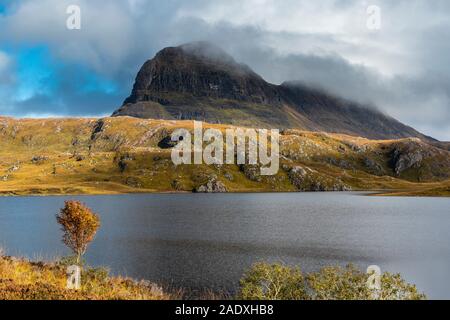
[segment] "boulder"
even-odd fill
[[[201,185],[195,189],[195,192],[202,193],[223,193],[227,192],[227,190],[224,184],[220,181],[214,178],[209,180],[206,184]]]
[[[31,162],[34,164],[38,164],[42,163],[47,160],[48,160],[48,157],[41,155],[37,155],[32,157]]]

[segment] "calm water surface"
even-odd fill
[[[450,198],[406,198],[370,197],[355,193],[280,193],[276,194],[154,194],[70,197],[84,202],[101,215],[102,226],[86,257],[89,264],[109,266],[114,273],[192,289],[206,288],[233,291],[244,269],[256,261],[280,261],[301,266],[304,271],[313,271],[327,265],[354,263],[365,268],[371,264],[378,264],[383,271],[400,272],[409,281],[418,285],[419,289],[432,298],[450,298]],[[55,215],[68,197],[0,197],[0,245],[6,249],[8,254],[47,259],[70,253],[60,242],[61,234],[55,220]]]

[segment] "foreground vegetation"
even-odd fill
[[[64,260],[55,263],[31,262],[24,259],[20,259],[4,256],[0,256],[0,299],[5,300],[90,300],[165,300],[173,298],[157,286],[146,281],[138,282],[132,279],[120,277],[110,277],[107,270],[102,268],[85,268],[82,277],[82,286],[80,290],[70,290],[66,289],[66,284],[67,280],[66,271],[67,264]]]
[[[373,291],[369,290],[366,284],[368,275],[351,266],[345,268],[337,267],[331,267],[325,268],[318,272],[305,275],[298,269],[278,264],[273,265],[258,263],[246,272],[240,282],[240,290],[236,298],[247,300],[324,300],[328,299],[339,300],[361,300],[372,299],[395,300],[411,300],[425,299],[426,297],[418,292],[415,286],[406,283],[400,276],[387,273],[383,274],[381,282],[382,288],[378,297],[373,297]],[[82,286],[80,290],[66,290],[66,270],[69,260],[62,260],[54,263],[34,262],[0,255],[0,299],[8,300],[154,300],[183,299],[182,291],[171,293],[164,292],[160,287],[147,281],[137,281],[127,278],[109,276],[106,268],[84,268],[82,279]],[[210,293],[204,297],[208,299],[225,298],[230,299],[230,295]]]
[[[240,282],[241,289],[238,297],[242,299],[257,300],[421,300],[426,299],[425,295],[418,292],[416,287],[404,281],[399,274],[383,273],[380,278],[380,289],[375,291],[369,288],[368,283],[370,274],[365,273],[351,265],[344,268],[340,267],[327,267],[309,274],[303,274],[300,269],[278,264],[257,263],[245,273]]]
[[[17,119],[0,117],[0,195],[105,194],[140,192],[188,192],[205,190],[208,183],[216,190],[231,192],[271,192],[369,190],[388,192],[392,191],[422,195],[450,196],[450,151],[413,139],[389,140],[371,140],[338,134],[285,130],[280,137],[280,170],[276,176],[259,176],[259,169],[249,165],[174,165],[171,160],[170,134],[177,128],[186,128],[192,131],[193,121],[148,120],[125,117],[94,119]],[[222,130],[231,127],[226,125],[204,124],[204,129],[213,127]]]

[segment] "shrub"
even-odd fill
[[[240,282],[241,289],[239,298],[251,300],[298,300],[307,299],[304,278],[299,268],[292,268],[279,264],[274,264],[256,263],[251,269],[246,272]]]
[[[86,280],[86,282],[107,282],[109,278],[109,274],[110,272],[108,268],[104,267],[99,267],[93,268],[91,267],[84,271],[83,276]]]
[[[368,278],[367,274],[362,272],[351,265],[344,268],[340,267],[325,267],[318,272],[312,273],[307,276],[307,280],[311,298],[315,300],[363,300],[371,298],[371,292],[366,283]]]
[[[109,280],[109,276],[110,270],[105,267],[89,267],[83,259],[79,262],[82,267],[83,265],[82,276],[83,284],[87,286],[91,283],[97,284],[98,283],[106,282]],[[63,257],[58,261],[57,261],[55,265],[62,268],[65,270],[70,266],[77,263],[77,256],[66,256],[68,257]]]
[[[280,264],[257,263],[246,272],[240,282],[240,289],[238,298],[248,300],[354,300],[370,300],[374,299],[387,300],[419,300],[426,299],[425,295],[418,292],[415,286],[404,281],[399,274],[382,273],[381,278],[381,289],[376,294],[366,286],[369,275],[351,265],[344,267],[327,267],[304,276],[298,267],[294,268]]]
[[[77,256],[75,255],[71,255],[69,256],[65,256],[60,258],[56,263],[58,266],[62,266],[65,269],[70,266],[76,264],[83,267],[87,264],[86,263],[85,259],[81,258],[77,263]]]
[[[380,299],[385,300],[425,300],[426,296],[422,293],[418,292],[416,286],[405,282],[401,277],[400,274],[396,274],[384,273],[381,278],[381,285]]]

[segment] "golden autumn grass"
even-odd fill
[[[372,194],[375,196],[391,196],[414,197],[450,197],[450,182],[447,181],[442,183],[432,183],[418,186],[409,190],[403,190],[397,191],[393,190],[389,192],[383,192]]]
[[[165,293],[158,287],[145,281],[138,282],[128,278],[108,276],[104,270],[100,269],[93,269],[85,270],[82,280],[82,287],[79,291],[65,289],[67,279],[65,266],[57,263],[32,262],[24,259],[20,259],[4,256],[0,256],[0,300],[163,300],[172,299],[175,297]]]
[[[157,143],[177,128],[193,129],[193,121],[173,121],[131,118],[127,117],[110,118],[20,119],[0,117],[0,195],[107,194],[165,192],[191,192],[208,177],[215,176],[224,184],[229,192],[294,192],[299,190],[289,179],[288,169],[297,166],[307,167],[315,173],[313,179],[322,179],[325,185],[338,179],[354,190],[377,191],[402,195],[430,195],[449,196],[450,179],[445,181],[445,175],[450,174],[450,168],[441,168],[442,177],[435,177],[428,166],[415,170],[407,170],[397,177],[390,165],[388,152],[393,145],[408,143],[409,139],[395,140],[371,140],[339,134],[288,130],[280,136],[282,158],[278,174],[272,177],[263,177],[257,181],[248,177],[237,165],[210,166],[206,165],[184,165],[176,166],[171,162],[171,150],[162,148]],[[378,162],[383,173],[376,175],[370,172],[363,164],[364,157]],[[442,151],[442,155],[434,159],[432,165],[449,162],[450,157],[448,151]],[[222,131],[233,126],[204,123],[204,128],[214,128]],[[123,161],[126,165],[125,169],[118,167],[121,157],[130,158]],[[342,162],[349,163],[349,169],[338,165]],[[330,159],[337,163],[330,163]]]

